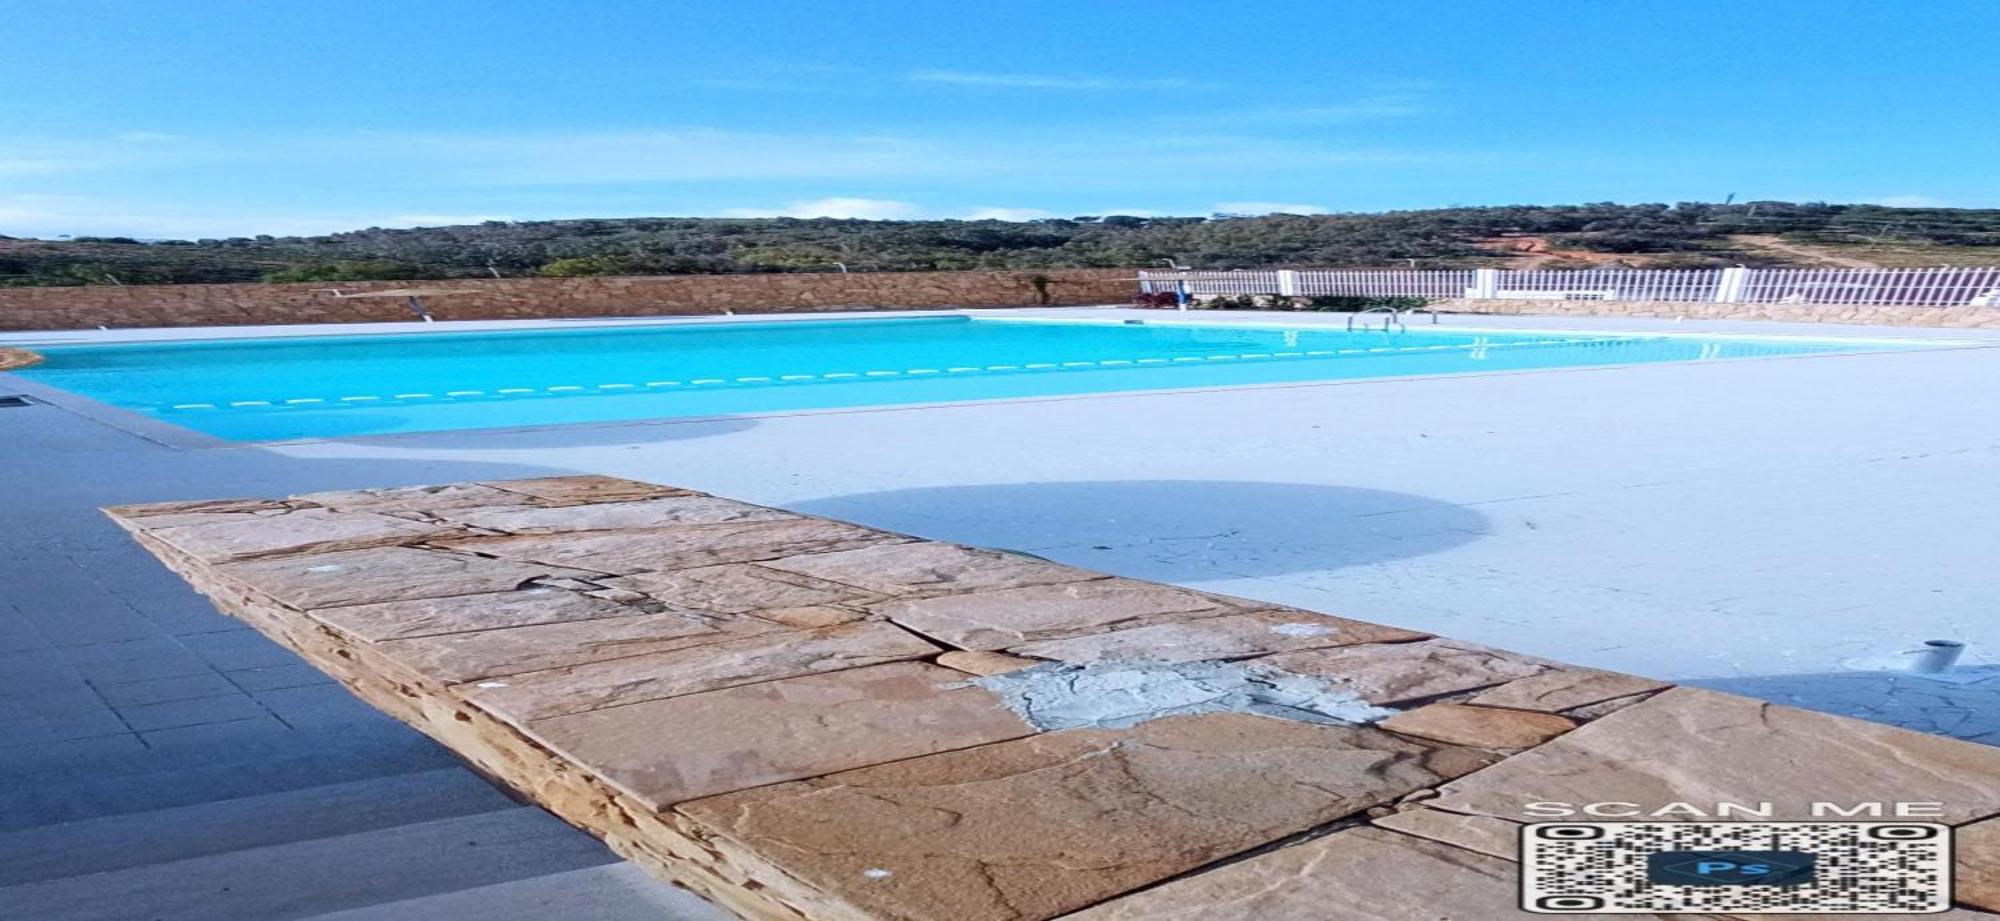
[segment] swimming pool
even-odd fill
[[[46,384],[221,438],[269,440],[705,416],[982,399],[1793,355],[1877,347],[1881,344],[1798,339],[1470,331],[1413,327],[1401,330],[1044,320],[949,316],[929,318],[743,322],[522,331],[274,338],[38,347],[47,361],[23,373]]]

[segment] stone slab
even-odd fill
[[[1576,727],[1576,721],[1555,714],[1448,703],[1433,703],[1397,714],[1379,722],[1378,727],[1394,732],[1461,745],[1498,749],[1522,749],[1541,744]]]
[[[623,501],[691,494],[689,490],[604,475],[584,474],[487,482],[483,485],[557,504]]]
[[[354,549],[404,543],[460,533],[463,529],[367,512],[346,512],[320,508],[289,509],[214,516],[203,522],[153,528],[150,535],[195,558],[210,562],[223,562],[284,553],[296,553]]]
[[[1958,901],[1973,907],[2000,913],[2000,818],[1991,818],[1954,829],[1954,847],[1956,859],[1955,897]]]
[[[843,583],[886,595],[953,594],[992,589],[1081,581],[1100,577],[1097,573],[1013,554],[964,547],[939,542],[923,541],[788,557],[763,564],[769,567]]]
[[[678,810],[872,917],[1000,921],[1050,918],[1251,847],[1334,820],[1491,763],[1491,755],[1447,747],[1427,748],[1363,727],[1325,726],[1239,714],[1211,714],[1154,720],[1127,730],[1076,730],[1060,732],[688,803]]]
[[[114,519],[154,519],[161,516],[196,513],[228,513],[279,510],[291,507],[286,501],[277,499],[250,498],[177,501],[129,504],[108,507],[103,510]],[[145,527],[156,526],[156,522],[147,520]]]
[[[557,577],[591,578],[599,574],[555,565],[495,559],[472,554],[413,547],[377,548],[216,564],[216,573],[253,588],[294,609],[302,610],[400,600],[480,594],[512,590],[538,579]]]
[[[806,631],[776,631],[668,651],[607,659],[570,666],[513,675],[502,681],[482,681],[454,688],[457,694],[517,726],[551,717],[760,682],[931,656],[940,651],[936,646],[886,622],[867,622]]]
[[[1034,731],[988,691],[966,683],[960,673],[925,663],[902,662],[766,682],[532,721],[525,728],[531,737],[576,763],[591,765],[594,771],[648,807],[661,809],[686,800],[1024,736]]]
[[[1358,827],[1198,874],[1073,915],[1073,921],[1391,921],[1489,921],[1546,917],[1517,909],[1519,882],[1514,864],[1491,856],[1377,828]],[[1661,918],[1657,915],[1572,914],[1564,917],[1603,919]]]
[[[660,497],[627,501],[545,507],[531,506],[465,506],[437,510],[436,515],[445,520],[482,529],[515,534],[540,534],[598,530],[650,529],[676,525],[799,519],[795,514],[710,496],[689,495]]]
[[[809,605],[809,606],[763,609],[756,611],[755,616],[760,619],[798,628],[807,629],[832,626],[864,620],[874,619],[868,612],[834,605]]]
[[[606,574],[628,574],[770,559],[817,549],[846,549],[904,540],[857,526],[814,519],[712,524],[661,529],[488,537],[445,542],[441,546],[516,561],[588,568]]]
[[[1467,702],[1478,705],[1548,712],[1567,711],[1638,694],[1663,690],[1670,686],[1665,682],[1603,670],[1566,666],[1560,669],[1513,681],[1480,693]]]
[[[870,609],[915,631],[963,649],[999,650],[1038,640],[1065,637],[1169,620],[1239,612],[1240,608],[1203,593],[1120,578],[1106,578],[1083,582],[1029,586],[872,605]]]
[[[1140,626],[1118,631],[1030,643],[1009,648],[1013,654],[1073,663],[1104,661],[1190,662],[1203,660],[1238,659],[1289,651],[1368,643],[1391,643],[1426,639],[1429,635],[1301,610],[1278,608]]]
[[[1323,678],[1377,706],[1401,706],[1435,697],[1496,685],[1546,672],[1554,664],[1473,644],[1435,638],[1419,642],[1327,648],[1278,654],[1258,660],[1265,665],[1293,673]]]
[[[1478,775],[1448,784],[1430,805],[1450,811],[1522,820],[1522,804],[1533,802],[1632,802],[1654,809],[1671,803],[1770,802],[1775,810],[1774,820],[1809,820],[1812,802],[1924,801],[1942,803],[1947,822],[1960,823],[2000,812],[2000,749],[1698,689],[1676,688],[1587,724],[1550,743],[1523,752]]]
[[[776,625],[748,618],[714,618],[691,613],[669,612],[538,624],[514,628],[398,639],[373,644],[374,651],[412,673],[439,684],[471,682],[589,662],[678,650],[781,629]]]
[[[602,580],[606,586],[630,590],[674,607],[728,613],[745,613],[768,609],[782,609],[863,603],[880,598],[878,594],[852,586],[751,563],[730,563],[713,566],[645,573]]]
[[[311,617],[370,642],[616,617],[629,617],[646,612],[575,591],[545,586],[533,586],[509,591],[324,608],[311,611]]]
[[[298,495],[292,501],[347,511],[365,511],[383,514],[424,516],[452,508],[515,504],[533,499],[476,482],[444,485],[332,491]]]
[[[1643,693],[1641,694],[1607,700],[1572,708],[1562,711],[1563,714],[1579,721],[1593,720],[1641,702],[1651,697],[1654,693]]]
[[[1433,840],[1512,861],[1518,861],[1520,836],[1522,824],[1488,816],[1463,815],[1420,806],[1374,818],[1373,824],[1393,831]]]

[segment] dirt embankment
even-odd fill
[[[1475,241],[1484,250],[1507,259],[1504,267],[1512,269],[1573,268],[1605,266],[1616,267],[1649,268],[1661,260],[1685,257],[1689,253],[1610,253],[1559,247],[1542,235],[1512,234]],[[1914,262],[1908,259],[1878,260],[1857,252],[1856,248],[1794,243],[1775,235],[1731,235],[1720,239],[1726,245],[1707,254],[1727,258],[1755,257],[1754,263],[1772,263],[1805,267],[1876,268],[1886,265],[1931,264],[1950,260],[1935,257]]]
[[[1827,248],[1786,242],[1782,238],[1772,235],[1736,235],[1729,238],[1734,243],[1755,250],[1761,250],[1782,255],[1789,261],[1805,266],[1819,266],[1853,268],[1880,268],[1878,263],[1850,255],[1843,255]]]

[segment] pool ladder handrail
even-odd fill
[[[1397,308],[1384,306],[1376,306],[1367,308],[1350,315],[1347,322],[1347,332],[1353,332],[1357,321],[1362,317],[1371,313],[1385,313],[1385,319],[1383,331],[1387,332],[1393,326],[1406,327]]]
[[[1439,322],[1439,311],[1429,305],[1421,306],[1404,309],[1401,313],[1405,319],[1401,321],[1407,327],[1407,317],[1412,314],[1417,313],[1428,313],[1431,317],[1431,324],[1436,326]]]

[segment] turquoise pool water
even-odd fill
[[[47,360],[25,376],[98,400],[226,439],[269,440],[720,415],[980,399],[1791,355],[1865,347],[1830,341],[1451,331],[1414,326],[1402,331],[1023,321],[956,317],[746,323],[40,347]]]

